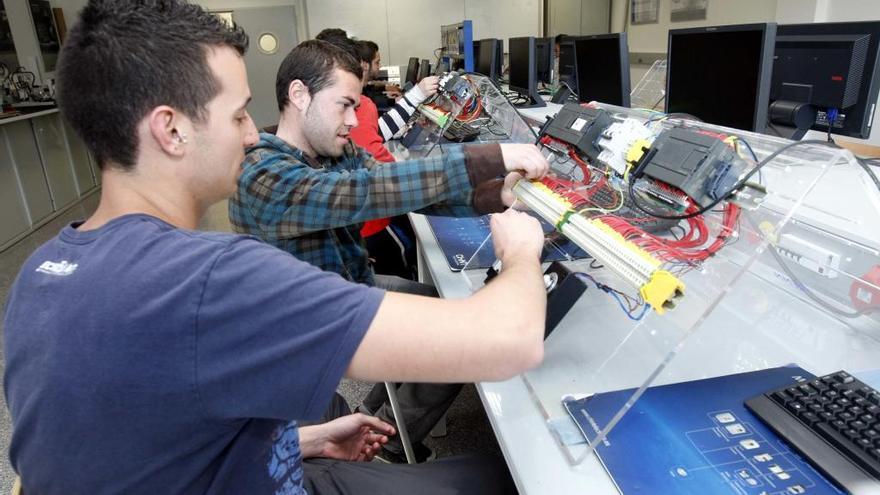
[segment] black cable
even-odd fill
[[[675,220],[683,220],[699,216],[712,209],[730,196],[731,194],[745,186],[751,177],[757,173],[766,165],[782,153],[792,148],[803,145],[814,144],[835,148],[840,148],[836,144],[821,140],[805,140],[790,143],[777,150],[760,162],[739,181],[725,193],[718,196],[718,198],[708,205],[692,213],[683,215],[663,215],[649,211],[639,203],[634,191],[634,186],[636,178],[641,175],[640,172],[641,165],[634,171],[628,185],[628,191],[631,202],[636,208],[645,213],[660,219]],[[646,159],[649,156],[650,152],[645,154]]]
[[[661,98],[649,109],[651,110],[655,110],[658,105],[665,100],[666,97],[665,94],[661,96]]]

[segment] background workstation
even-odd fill
[[[770,0],[710,1],[705,20],[670,22],[671,0],[659,0],[658,23],[631,25],[627,1],[613,0],[552,1],[526,0],[512,2],[465,0],[449,2],[440,7],[436,2],[384,0],[360,2],[334,1],[205,1],[195,2],[217,12],[228,12],[252,35],[252,47],[246,60],[254,100],[252,112],[258,125],[272,124],[277,115],[274,96],[274,73],[289,48],[328,27],[341,27],[354,37],[378,42],[384,66],[406,66],[410,57],[434,61],[441,26],[468,20],[473,21],[473,39],[496,38],[503,40],[505,55],[509,50],[509,38],[529,36],[580,35],[626,32],[628,38],[631,88],[639,81],[654,61],[665,57],[668,30],[701,26],[763,22],[800,23],[880,19],[880,4],[867,0]],[[39,112],[0,122],[6,137],[0,143],[0,173],[5,173],[3,200],[13,202],[3,208],[18,215],[4,215],[0,228],[0,256],[3,272],[0,296],[5,300],[6,291],[25,255],[38,244],[36,238],[54,235],[61,220],[88,215],[101,179],[92,162],[52,109]],[[555,482],[590,483],[597,488],[613,491],[613,486],[596,463],[572,470],[554,471],[551,467],[563,461],[542,417],[527,410],[534,405],[519,382],[483,385],[483,401],[497,399],[489,414],[496,433],[508,440],[500,445],[514,470],[520,488],[527,493],[551,493]],[[25,2],[4,0],[15,47],[17,63],[48,79],[53,75],[45,67]],[[433,277],[445,296],[464,295],[470,288],[459,275],[448,271],[422,219],[415,219],[423,245],[424,273]],[[52,0],[51,7],[60,8],[70,23],[85,0]],[[225,208],[224,204],[213,209],[204,228],[225,229]],[[9,418],[3,406],[3,453],[8,445]],[[275,36],[277,47],[261,46],[260,37],[267,33]],[[537,121],[558,111],[558,106],[552,106],[533,114]],[[9,486],[11,471],[5,460],[1,490]],[[868,140],[854,141],[869,145],[880,144],[880,133],[874,133]],[[528,450],[537,446],[542,456],[527,455]],[[26,143],[32,142],[32,150],[18,150]],[[47,124],[55,137],[45,138]],[[482,414],[472,407],[466,415]],[[21,133],[29,139],[14,138]]]

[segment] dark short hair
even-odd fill
[[[161,105],[170,105],[198,123],[205,120],[205,106],[221,89],[206,61],[209,47],[228,46],[243,55],[248,45],[248,37],[241,28],[230,28],[219,18],[184,0],[90,0],[80,13],[62,48],[59,61],[57,95],[62,114],[81,137],[102,168],[111,162],[127,170],[134,166],[138,151],[137,125],[150,110]]]
[[[327,28],[319,32],[315,39],[328,42],[335,43],[340,41],[344,41],[349,39],[347,32],[345,30],[338,28]]]
[[[554,40],[555,44],[559,44],[566,40],[569,36],[565,34],[559,34],[555,36]]]
[[[363,75],[362,69],[359,63],[349,51],[333,43],[319,40],[309,40],[301,43],[297,46],[287,55],[279,68],[276,79],[276,94],[279,110],[283,111],[288,102],[288,90],[292,81],[299,80],[307,87],[309,94],[314,95],[334,82],[332,78],[333,69],[337,68],[350,73],[361,79]]]
[[[372,62],[380,48],[378,46],[375,42],[367,40],[363,40],[355,42],[359,60],[368,64],[372,63]]]

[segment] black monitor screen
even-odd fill
[[[565,41],[560,44],[559,59],[559,74],[561,80],[568,80],[570,85],[576,74],[575,49],[575,45],[574,41]]]
[[[667,113],[684,113],[693,115],[706,122],[745,130],[762,131],[766,125],[766,114],[769,103],[769,82],[772,64],[772,45],[775,34],[775,25],[757,25],[670,31],[669,36],[666,107]]]
[[[475,68],[476,72],[489,76],[493,76],[492,71],[495,52],[495,44],[496,40],[492,39],[486,39],[474,44],[474,51],[476,63]]]
[[[430,74],[430,61],[427,59],[422,59],[420,64],[419,69],[417,74],[416,83],[429,76]]]
[[[551,83],[551,73],[553,62],[553,55],[552,55],[554,43],[553,38],[536,38],[536,70],[537,80],[549,84]]]
[[[416,57],[411,57],[408,62],[407,68],[405,76],[404,82],[408,82],[415,85],[418,81],[417,77],[419,70],[419,59]]]
[[[628,55],[625,36],[617,35],[608,35],[575,40],[575,47],[578,75],[578,97],[581,102],[596,101],[621,106],[630,106],[630,89]]]
[[[529,55],[529,46],[531,38],[510,38],[508,50],[509,55],[509,87],[524,90],[529,90],[529,78],[531,61]]]

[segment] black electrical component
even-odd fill
[[[560,262],[553,262],[544,273],[545,285],[548,285],[547,312],[545,323],[545,340],[588,288],[585,282],[574,274]]]
[[[567,103],[545,129],[544,134],[574,146],[582,153],[588,156],[591,160],[595,160],[602,151],[596,144],[599,137],[613,122],[611,115],[606,110],[583,107],[576,103]]]
[[[688,195],[698,206],[702,207],[721,197],[729,195],[745,169],[745,164],[731,146],[716,137],[681,128],[665,129],[656,139],[638,167],[641,173],[651,178],[679,189]]]

